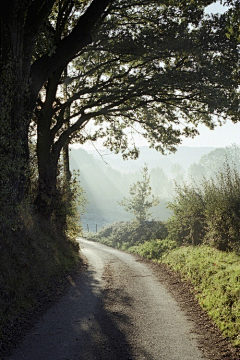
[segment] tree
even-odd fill
[[[150,177],[148,174],[148,168],[146,163],[141,172],[142,174],[142,181],[138,181],[130,186],[130,198],[123,198],[119,205],[123,206],[125,210],[133,214],[138,222],[142,223],[146,221],[152,213],[149,213],[149,209],[154,206],[158,205],[159,200],[152,195],[151,196]]]
[[[130,156],[136,157],[138,152],[134,144],[130,148],[131,135],[135,130],[139,131],[148,139],[151,146],[163,152],[166,150],[173,151],[183,136],[194,136],[197,132],[195,125],[200,121],[213,128],[213,118],[218,115],[219,121],[229,117],[236,119],[237,100],[235,91],[237,83],[233,75],[237,60],[236,39],[227,38],[224,30],[228,23],[226,15],[204,18],[203,9],[206,2],[197,5],[167,2],[163,3],[139,1],[137,7],[135,1],[126,1],[118,2],[112,1],[103,22],[95,26],[91,44],[86,45],[72,63],[71,71],[65,76],[62,67],[53,73],[46,83],[43,100],[39,99],[36,111],[38,130],[39,192],[35,203],[46,212],[45,199],[54,198],[58,159],[64,144],[74,141],[84,142],[89,139],[93,141],[100,137],[105,138],[105,144],[111,151],[122,152],[124,157]],[[57,29],[52,29],[52,40],[47,46],[58,46],[67,25],[64,11],[58,11],[53,14]],[[64,99],[62,88],[68,82],[68,101]],[[71,104],[71,113],[66,116],[66,110]],[[66,12],[68,2],[62,2]]]
[[[230,20],[227,15],[204,17],[204,7],[214,1],[209,0],[181,1],[132,0],[72,1],[67,0],[49,1],[12,0],[3,6],[1,14],[1,32],[3,40],[1,50],[1,76],[0,89],[2,110],[1,117],[1,142],[2,198],[11,204],[23,200],[28,166],[28,130],[33,111],[37,104],[39,187],[38,204],[44,204],[44,197],[53,197],[57,171],[57,164],[61,150],[70,141],[77,140],[81,142],[99,137],[106,137],[105,144],[112,150],[121,151],[125,157],[129,152],[126,129],[133,131],[138,123],[142,133],[156,149],[172,151],[181,140],[181,135],[193,136],[197,133],[196,126],[201,121],[212,128],[214,116],[223,121],[226,117],[238,122],[237,76],[235,70],[238,62],[237,37],[225,32]],[[66,102],[61,99],[61,86],[69,81],[68,91],[73,91]],[[64,70],[71,61],[73,72],[64,78]],[[94,123],[92,134],[88,132],[87,124]],[[137,155],[137,150],[134,146],[130,153],[133,157]],[[69,117],[65,111],[70,104],[72,111]]]
[[[202,156],[198,164],[193,164],[189,169],[189,174],[195,182],[200,184],[204,178],[208,179],[212,178],[216,178],[219,171],[223,171],[227,163],[228,167],[233,170],[240,171],[240,148],[236,144],[232,144],[234,145],[224,148],[218,148]]]
[[[163,198],[169,197],[168,196],[168,192],[169,186],[171,183],[171,182],[168,178],[163,169],[159,167],[158,167],[151,169],[150,175],[151,179],[151,181],[150,182],[152,187],[154,195],[158,195]]]
[[[47,0],[27,0],[23,1],[13,0],[1,5],[0,18],[1,29],[0,78],[0,99],[1,103],[0,116],[1,121],[0,126],[0,160],[1,176],[0,191],[1,209],[5,209],[1,216],[1,221],[5,221],[6,217],[10,218],[17,204],[24,199],[28,174],[28,160],[29,156],[28,145],[29,126],[39,93],[45,81],[56,71],[65,67],[82,48],[92,41],[91,32],[96,23],[103,15],[111,0],[105,0],[100,1],[94,0],[88,4],[84,1],[78,2],[78,17],[70,34],[61,39],[55,48],[50,50],[43,47],[37,57],[36,49],[41,45],[39,39],[44,24],[48,23],[49,16],[55,3],[61,4],[63,1]],[[66,3],[73,3],[71,0]]]
[[[181,183],[183,183],[184,179],[185,171],[183,167],[179,164],[178,163],[174,163],[171,167],[171,171],[173,178],[174,182],[178,184]]]

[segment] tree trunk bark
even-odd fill
[[[35,43],[35,39],[40,27],[47,17],[55,1],[51,0],[23,0],[10,0],[0,6],[0,25],[1,29],[0,60],[0,137],[0,168],[1,172],[0,189],[0,225],[6,223],[6,218],[10,219],[17,208],[17,204],[21,203],[24,199],[25,191],[27,185],[29,152],[28,147],[28,130],[38,94],[44,83],[59,67],[63,69],[76,53],[91,42],[91,31],[104,12],[111,0],[93,0],[84,14],[80,16],[77,24],[71,33],[59,43],[52,55],[46,54],[31,64]],[[56,172],[55,163],[57,154],[47,159],[46,165],[39,159],[40,170],[39,190],[55,187],[54,181]],[[38,145],[43,153],[42,158],[46,159],[49,155],[49,139],[42,138]],[[47,163],[49,167],[53,166],[51,175],[45,172]],[[46,142],[47,146],[46,150],[42,144]],[[42,179],[47,176],[46,182]]]
[[[57,162],[53,160],[53,159],[50,153],[47,157],[40,156],[42,160],[45,158],[44,165],[39,168],[39,175],[38,190],[36,198],[34,203],[38,212],[46,219],[50,220],[53,212],[55,208],[54,203],[57,193],[57,173],[58,171]]]
[[[50,219],[53,211],[53,202],[56,195],[57,178],[58,166],[58,162],[60,154],[52,154],[52,149],[51,132],[50,132],[52,116],[51,111],[51,103],[46,102],[44,106],[38,119],[37,136],[37,147],[38,169],[38,192],[34,203],[37,209],[45,218]]]
[[[32,44],[29,39],[28,47],[29,55],[25,54],[26,47],[24,45],[24,21],[20,7],[16,9],[16,2],[12,1],[12,8],[6,6],[7,11],[1,14],[1,42],[0,65],[0,127],[1,131],[0,136],[0,167],[1,171],[0,190],[0,199],[1,209],[4,210],[1,215],[1,220],[6,220],[6,217],[10,219],[12,215],[16,212],[17,206],[24,199],[28,175],[29,158],[28,139],[28,133],[31,116],[26,107],[26,103],[31,63]]]

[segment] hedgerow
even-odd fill
[[[197,245],[206,243],[212,245],[219,250],[240,252],[240,174],[225,165],[224,171],[217,174],[215,179],[208,181],[204,179],[201,185],[197,186],[193,184],[176,188],[176,194],[175,199],[168,205],[172,211],[173,215],[168,221],[167,225],[170,239],[177,241],[179,245],[184,244],[188,244]]]
[[[104,228],[98,233],[94,235],[88,235],[92,240],[101,242],[109,246],[121,249],[127,249],[135,245],[142,244],[146,241],[156,239],[165,239],[167,236],[167,232],[166,223],[159,221],[147,221],[143,223],[140,223],[136,221],[128,222],[122,222],[124,221],[115,223]]]

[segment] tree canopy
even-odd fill
[[[187,2],[133,1],[112,2],[110,5],[102,23],[95,27],[92,36],[92,42],[85,47],[72,62],[71,68],[64,79],[63,72],[58,73],[59,80],[55,90],[66,83],[69,95],[67,102],[58,96],[51,101],[53,110],[53,122],[52,135],[60,141],[54,145],[73,140],[84,142],[88,139],[94,140],[98,137],[105,137],[105,144],[112,150],[129,154],[129,145],[134,148],[134,141],[131,143],[131,134],[138,131],[149,140],[150,145],[162,151],[167,150],[172,151],[181,140],[181,136],[196,136],[198,123],[203,123],[212,128],[217,121],[224,122],[227,118],[238,122],[238,96],[237,91],[238,83],[235,75],[238,59],[237,42],[234,36],[225,36],[229,25],[229,14],[204,16],[204,5],[211,2]],[[64,109],[71,104],[72,111],[69,117],[64,116]],[[58,12],[57,23],[65,20],[60,18],[61,12]],[[56,30],[52,29],[55,36],[52,42],[56,42]],[[71,120],[67,130],[63,125]],[[136,148],[131,153],[136,156]],[[87,128],[88,123],[95,125]]]
[[[239,119],[238,73],[239,57],[239,30],[237,26],[239,7],[235,1],[227,1],[229,7],[225,14],[205,15],[204,8],[215,1],[207,0],[182,1],[138,0],[92,0],[24,1],[12,0],[1,7],[1,52],[0,56],[1,70],[1,167],[2,171],[1,194],[3,201],[12,203],[22,201],[26,192],[28,161],[29,126],[32,120],[36,123],[38,142],[39,191],[43,191],[56,182],[57,165],[62,148],[71,141],[83,143],[89,139],[93,141],[100,137],[105,139],[105,145],[111,150],[134,157],[138,154],[132,134],[139,131],[148,141],[150,145],[161,151],[173,151],[180,142],[182,136],[194,136],[197,132],[197,124],[202,123],[212,128],[216,122],[224,122],[227,118],[235,122]]]
[[[209,153],[202,156],[198,164],[195,163],[190,166],[189,170],[189,174],[192,179],[197,183],[202,183],[203,179],[208,180],[211,178],[216,178],[217,174],[225,169],[226,165],[233,171],[234,170],[238,172],[240,171],[240,148],[234,143],[232,146],[224,148],[217,148]]]

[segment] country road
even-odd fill
[[[195,360],[206,359],[198,346],[198,335],[194,333],[194,325],[170,294],[165,287],[155,276],[151,268],[136,257],[98,243],[92,242],[79,238],[81,250],[88,263],[88,269],[81,273],[64,296],[47,311],[27,335],[24,340],[7,360],[94,360],[111,360],[115,359],[124,360]]]

